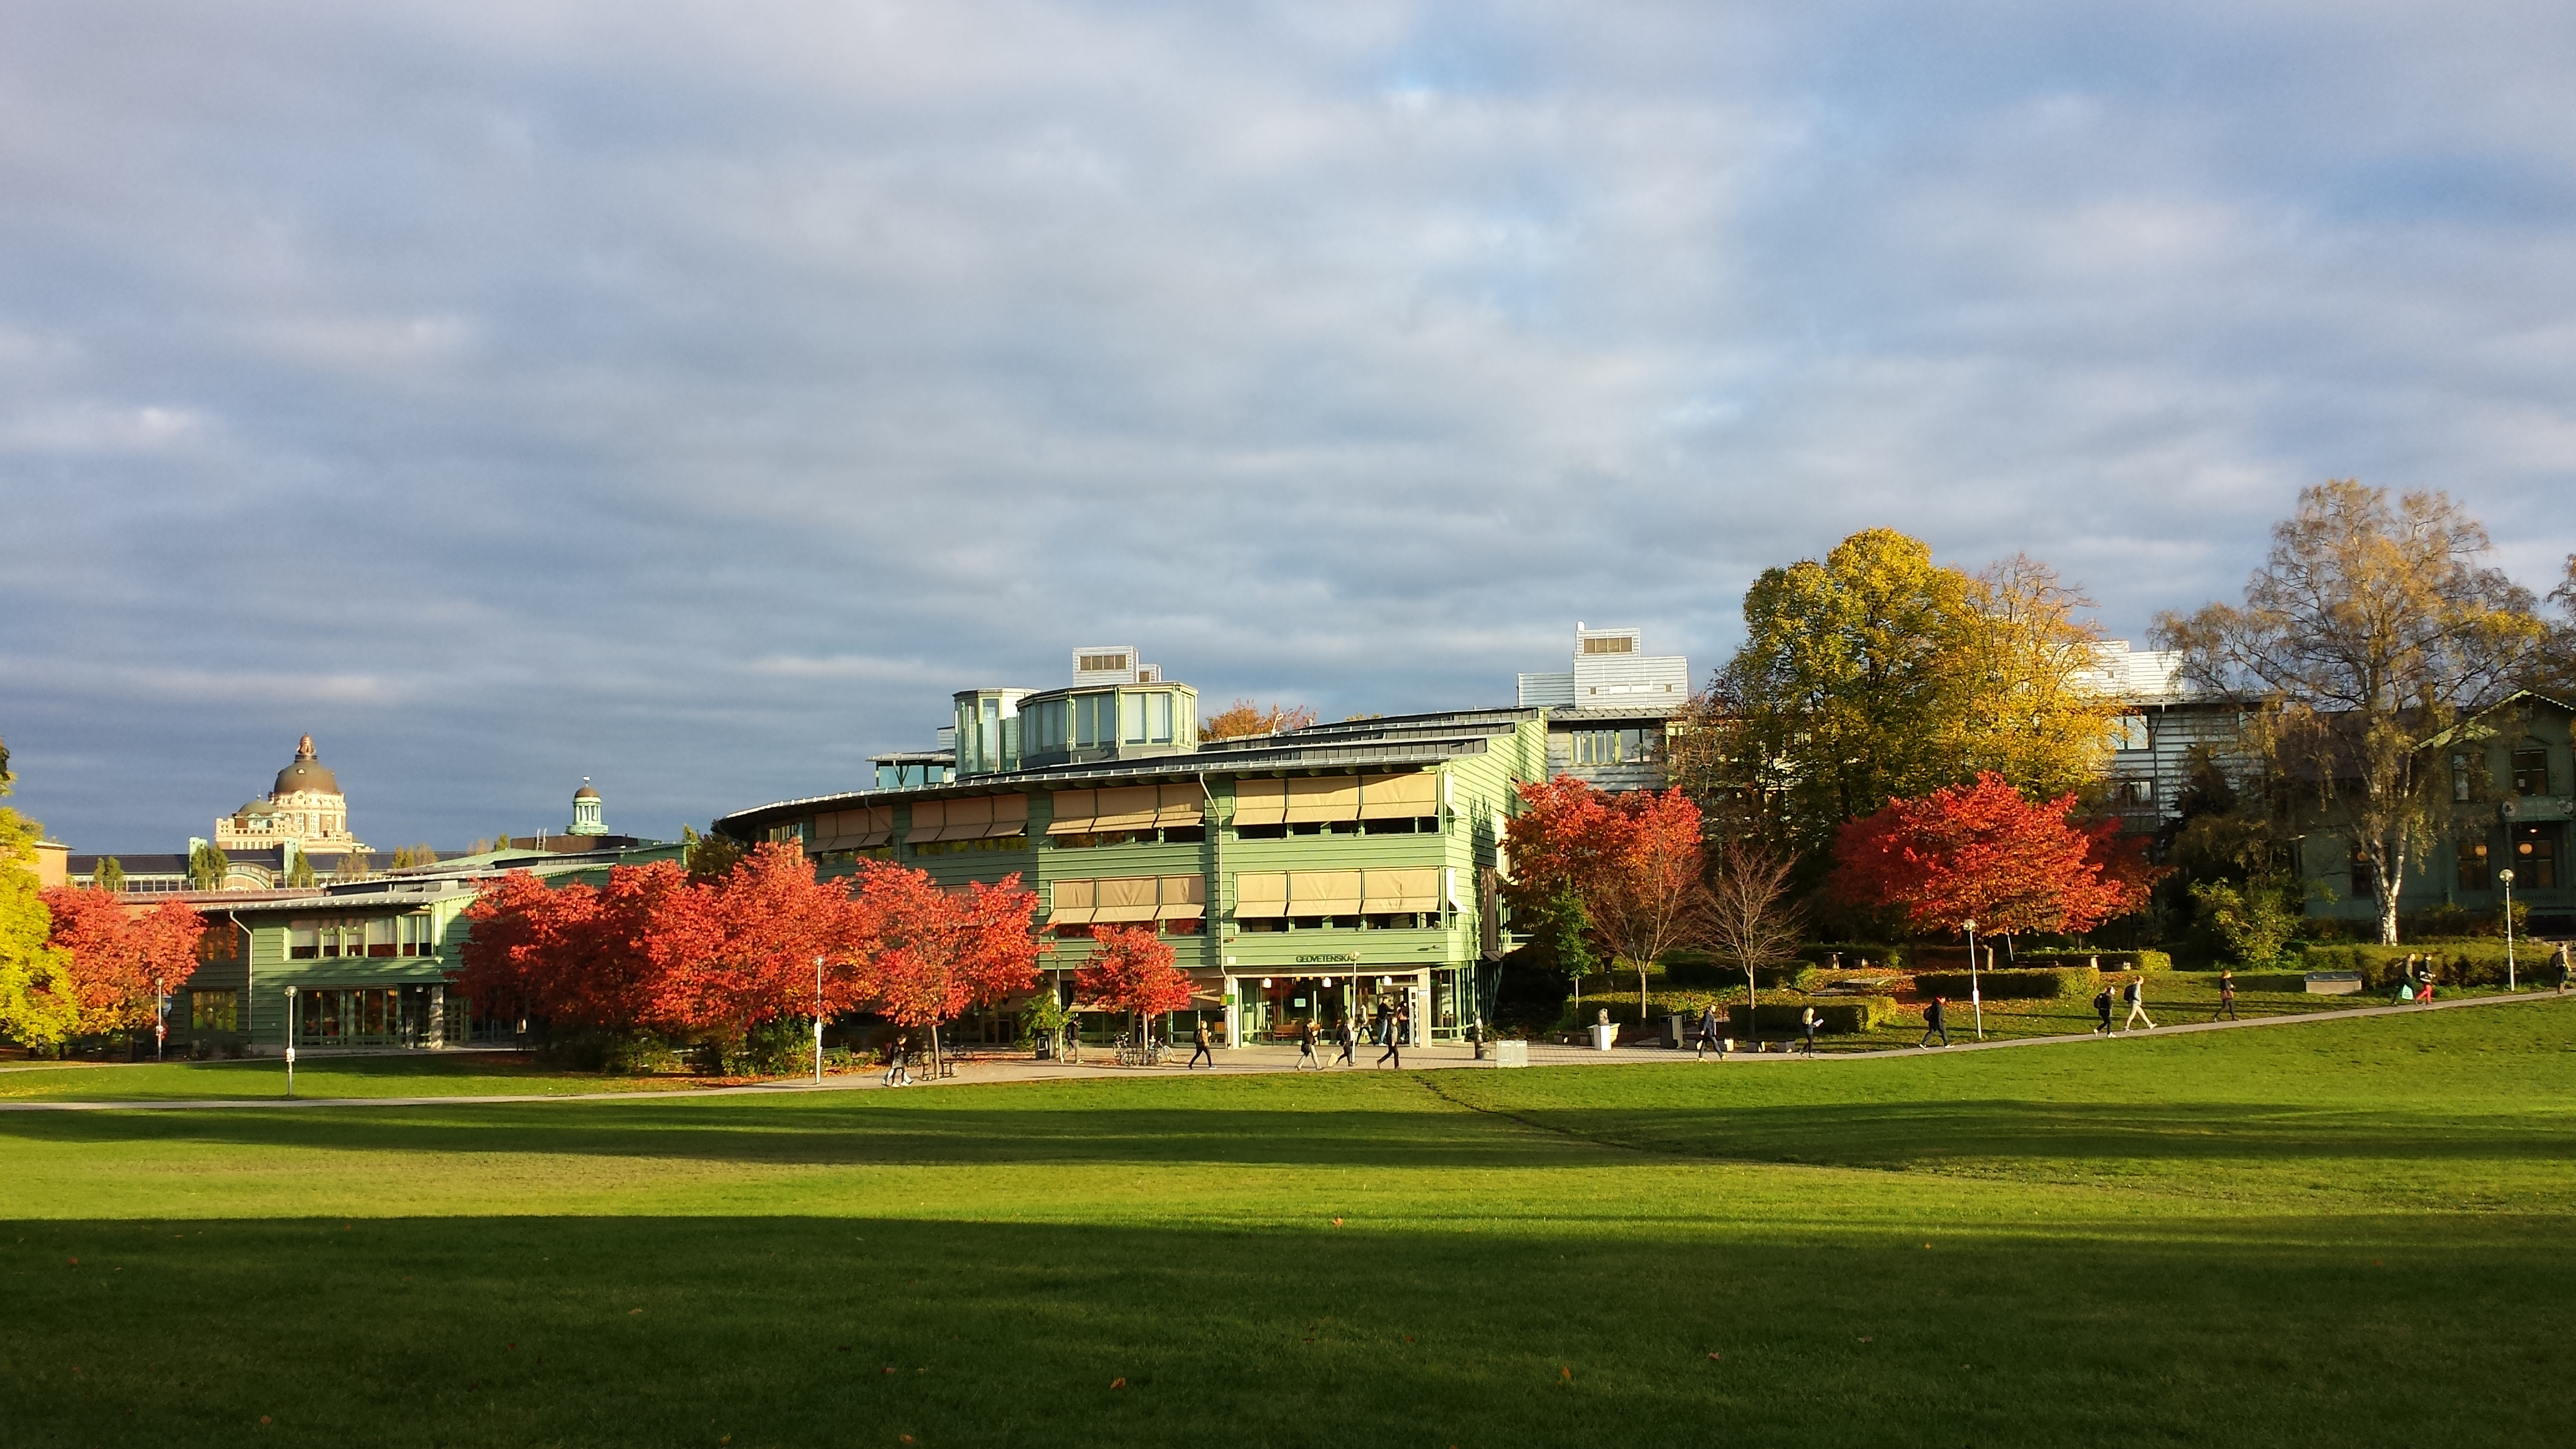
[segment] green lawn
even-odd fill
[[[2576,1250],[2576,1003],[2548,1003],[2253,1031],[1865,1061],[1099,1081],[858,1094],[297,1111],[0,1113],[0,1428],[17,1444],[922,1444],[1545,1445],[1577,1443],[2554,1445],[2565,1441]]]
[[[372,1056],[304,1056],[297,1064],[294,1087],[299,1098],[515,1095],[569,1095],[696,1088],[714,1085],[708,1078],[677,1074],[647,1077],[607,1076],[558,1068],[525,1053],[456,1051],[451,1053]],[[109,1064],[28,1062],[0,1065],[0,1101],[165,1101],[281,1098],[285,1090],[285,1063],[275,1057],[228,1061]]]

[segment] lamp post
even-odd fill
[[[1971,974],[1971,995],[1972,1015],[1976,1036],[1979,1041],[1983,1040],[1982,1025],[1981,998],[1976,941],[1975,937],[1976,923],[1971,919],[1963,922],[1963,928],[1966,933]]]
[[[287,1042],[284,1055],[286,1067],[286,1099],[293,1100],[293,1074],[296,1057],[295,1041],[296,1027],[296,989],[290,986],[283,989],[285,999],[287,1020]]]
[[[819,955],[815,958],[816,984],[814,1031],[814,1061],[815,1083],[819,1088],[823,1083],[823,974],[825,958]]]
[[[2512,899],[2511,889],[2514,879],[2514,872],[2509,867],[2498,871],[2498,878],[2504,888],[2503,929],[2507,956],[2508,974],[2508,992],[2517,990],[2513,932]]]
[[[166,1036],[167,998],[166,985],[162,977],[156,974],[156,1062],[163,1060]]]

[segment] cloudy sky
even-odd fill
[[[1965,566],[2025,548],[2087,584],[2114,634],[2237,588],[2299,485],[2332,476],[2453,491],[2489,522],[2508,567],[2543,589],[2576,541],[2576,13],[2563,3],[2430,3],[1423,5],[915,4],[16,0],[0,11],[0,718],[27,810],[80,850],[172,850],[257,792],[310,730],[379,847],[560,826],[582,775],[599,781],[613,827],[654,835],[759,801],[857,784],[871,751],[925,746],[957,686],[1061,683],[1074,645],[1131,642],[1207,696],[1310,701],[1327,715],[1508,702],[1514,671],[1562,666],[1574,620],[1639,625],[1703,677],[1732,648],[1748,579],[1872,524],[1906,528]]]

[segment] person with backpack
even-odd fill
[[[1725,1040],[1718,1035],[1718,1024],[1713,1002],[1704,1008],[1698,1024],[1695,1048],[1695,1060],[1704,1060],[1706,1052],[1712,1046],[1716,1047],[1722,1060],[1726,1054]]]
[[[1400,1048],[1407,1023],[1406,1015],[1400,1012],[1385,1022],[1382,1040],[1383,1052],[1376,1065],[1383,1067],[1392,1062],[1395,1069],[1401,1070]]]
[[[1205,1022],[1201,1020],[1194,1029],[1193,1038],[1194,1051],[1192,1056],[1185,1065],[1185,1069],[1194,1069],[1203,1057],[1213,1069],[1210,1033]]]
[[[1323,1065],[1316,1055],[1317,1036],[1313,1020],[1309,1018],[1300,1023],[1297,1039],[1299,1056],[1291,1070],[1302,1070],[1311,1067],[1320,1071]]]
[[[2236,989],[2231,968],[2222,970],[2219,985],[2219,1009],[2213,1016],[2213,1021],[2223,1018],[2231,1021],[2239,1019],[2236,1012]]]
[[[1926,1027],[1922,1037],[1918,1042],[1918,1048],[1928,1046],[1936,1032],[1941,1038],[1940,1045],[1945,1048],[1950,1044],[1946,1031],[1944,998],[1937,996],[1932,997],[1925,1011]]]
[[[1347,1015],[1335,1028],[1335,1040],[1339,1049],[1338,1056],[1334,1065],[1355,1066],[1354,1050],[1356,1042],[1356,1033]]]
[[[2148,1029],[2153,1030],[2155,1025],[2143,1007],[2143,973],[2132,977],[2124,991],[2124,997],[2129,1009],[2122,1026],[2123,1033],[2138,1021],[2144,1021]]]
[[[899,1035],[888,1050],[888,1066],[880,1085],[889,1086],[910,1084],[907,1066],[908,1037]]]
[[[2106,1037],[2112,1032],[2113,995],[2111,986],[2106,981],[2092,1001],[2098,1020],[2095,1032]]]

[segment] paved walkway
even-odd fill
[[[881,1073],[873,1071],[826,1078],[820,1085],[804,1080],[721,1087],[586,1093],[156,1100],[0,1101],[0,1112],[159,1111],[440,1106],[539,1103],[620,1103],[823,1092],[892,1090],[881,1085]],[[2555,991],[2526,991],[2517,994],[2458,998],[2426,1004],[2384,1005],[2171,1025],[2104,1038],[2094,1032],[1974,1041],[1971,1030],[1961,1030],[1953,1046],[1825,1052],[1811,1056],[1795,1052],[1740,1053],[1706,1059],[1709,1065],[1773,1065],[1904,1057],[2169,1036],[2562,1000]],[[978,1057],[957,1064],[953,1077],[920,1086],[1178,1075],[1184,1056],[1177,1054],[1159,1068],[1121,1068],[1099,1059],[1072,1064],[1013,1057]],[[1669,1065],[1685,1058],[1682,1051],[1624,1046],[1607,1051],[1531,1043],[1531,1066]],[[1296,1051],[1290,1046],[1260,1045],[1218,1053],[1216,1068],[1198,1067],[1192,1075],[1280,1074],[1296,1071]],[[1405,1049],[1402,1066],[1407,1071],[1494,1067],[1463,1045]],[[1361,1048],[1354,1066],[1325,1068],[1334,1074],[1373,1070],[1378,1048]]]

